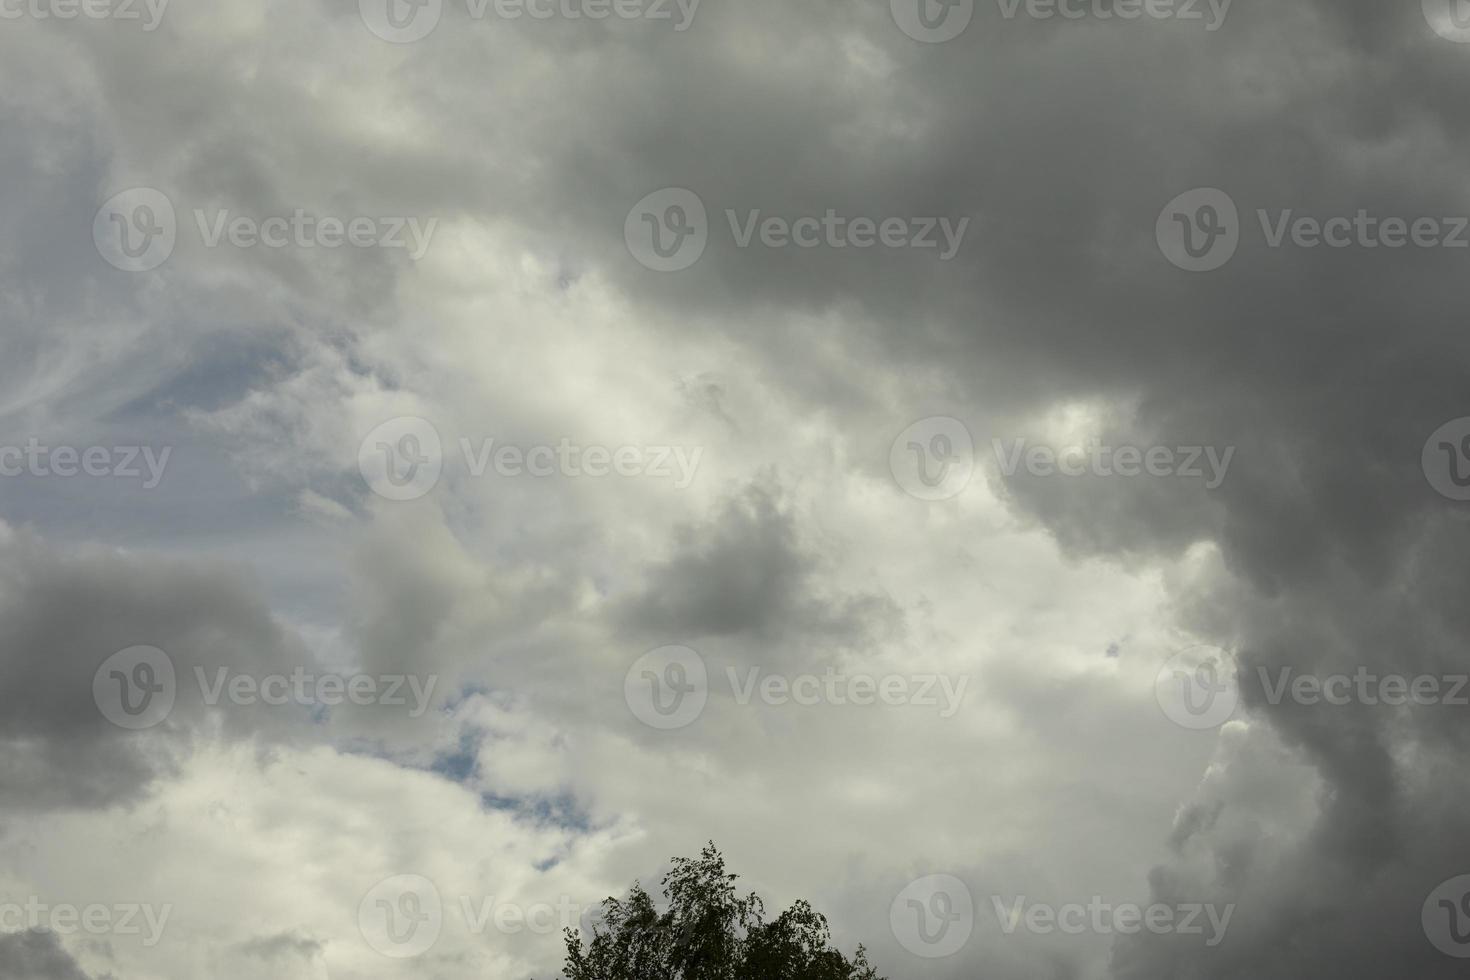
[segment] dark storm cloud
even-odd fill
[[[1223,624],[1242,653],[1247,703],[1311,760],[1325,782],[1320,827],[1297,857],[1297,873],[1322,891],[1308,942],[1285,949],[1282,929],[1243,930],[1234,951],[1187,952],[1144,937],[1124,944],[1118,970],[1128,976],[1260,974],[1326,975],[1307,950],[1329,947],[1340,976],[1369,976],[1387,963],[1414,964],[1422,975],[1451,975],[1452,963],[1429,948],[1416,920],[1422,895],[1468,859],[1450,826],[1413,817],[1434,799],[1468,799],[1463,778],[1413,786],[1406,751],[1440,759],[1463,745],[1464,714],[1268,706],[1247,678],[1257,664],[1312,671],[1465,667],[1463,600],[1465,562],[1445,540],[1464,536],[1464,511],[1431,491],[1420,469],[1420,448],[1439,423],[1470,413],[1464,390],[1470,339],[1462,328],[1464,253],[1452,249],[1268,248],[1258,214],[1440,216],[1470,213],[1460,163],[1469,114],[1446,97],[1470,76],[1468,52],[1432,34],[1415,5],[1236,6],[1223,30],[1208,34],[1183,24],[1003,21],[982,4],[967,35],[942,46],[917,46],[893,29],[877,6],[716,9],[687,37],[613,50],[585,98],[597,157],[571,152],[585,126],[550,127],[537,137],[551,171],[521,206],[528,225],[571,223],[608,236],[608,261],[644,299],[683,310],[720,305],[787,312],[847,303],[882,325],[895,363],[940,363],[967,385],[979,444],[1027,434],[1020,419],[1058,404],[1099,399],[1137,407],[1102,435],[1146,444],[1236,447],[1231,471],[1217,490],[1186,481],[1021,479],[1005,484],[1011,500],[1078,552],[1179,554],[1195,540],[1214,540],[1248,592],[1190,598],[1202,623]],[[783,607],[781,584],[799,574],[776,539],[742,532],[718,563],[693,548],[635,612],[645,620],[717,632],[761,625]],[[930,254],[735,247],[724,209],[780,215],[971,216],[974,223],[957,259],[942,265]],[[623,209],[662,185],[692,188],[709,208],[710,247],[690,271],[657,276],[619,255]],[[1242,242],[1233,261],[1211,274],[1186,274],[1166,263],[1154,242],[1154,220],[1172,196],[1197,186],[1222,187],[1240,207]],[[1303,896],[1258,883],[1250,895],[1280,921],[1301,921]],[[846,41],[867,42],[888,62],[868,73]],[[1346,898],[1387,879],[1398,886],[1371,904]],[[802,37],[802,57],[786,56],[765,32]],[[652,63],[678,84],[646,86]]]
[[[236,51],[251,85],[204,69],[221,51],[195,52],[189,65],[151,57],[143,41],[96,43],[94,72],[113,109],[124,150],[147,164],[182,158],[171,190],[268,214],[342,193],[389,208],[518,224],[527,243],[578,269],[601,266],[641,302],[767,355],[773,378],[812,403],[838,393],[870,411],[866,394],[788,363],[792,315],[839,309],[894,372],[920,369],[961,402],[983,457],[991,440],[1030,436],[1028,419],[1058,405],[1096,401],[1130,406],[1099,434],[1114,443],[1235,447],[1235,460],[1218,489],[1183,480],[1032,477],[999,481],[1015,510],[1045,525],[1073,554],[1177,556],[1194,541],[1215,540],[1235,581],[1180,599],[1184,614],[1238,651],[1250,715],[1307,758],[1323,782],[1320,824],[1284,856],[1223,837],[1220,828],[1245,801],[1228,795],[1185,811],[1173,842],[1179,857],[1151,878],[1157,897],[1198,897],[1180,883],[1194,858],[1214,869],[1206,883],[1243,910],[1229,941],[1213,951],[1146,934],[1120,943],[1113,966],[1118,977],[1454,976],[1453,964],[1424,942],[1418,906],[1438,880],[1470,870],[1464,835],[1464,710],[1270,705],[1255,668],[1350,672],[1360,664],[1412,674],[1466,669],[1465,509],[1433,493],[1419,468],[1423,441],[1442,421],[1470,414],[1463,250],[1266,247],[1256,209],[1315,215],[1470,215],[1463,184],[1470,49],[1434,36],[1414,3],[1236,4],[1218,32],[1183,23],[1007,20],[983,2],[968,32],[945,45],[920,45],[896,30],[885,3],[709,3],[686,34],[530,23],[442,30],[401,57],[394,93],[424,138],[389,145],[312,112],[291,86]],[[93,804],[130,796],[159,767],[93,715],[89,674],[106,653],[135,642],[291,659],[267,615],[219,581],[107,559],[93,571],[32,553],[7,591],[4,737],[26,747],[8,763],[29,801]],[[838,600],[810,591],[811,559],[775,499],[755,489],[704,528],[686,531],[622,612],[625,629],[696,636],[861,636],[880,600]],[[959,252],[738,247],[726,213],[972,220]],[[661,276],[634,263],[621,241],[625,216],[642,196],[665,186],[691,188],[708,208],[711,244],[693,269]],[[1203,185],[1224,189],[1239,206],[1243,240],[1232,262],[1208,274],[1172,268],[1154,244],[1154,218],[1174,195]],[[371,319],[393,304],[393,264],[381,254],[344,253],[311,270],[260,252],[241,259],[304,294],[323,289],[340,309]],[[36,248],[6,253],[7,269],[46,283],[36,302],[64,313],[75,300],[43,270],[47,257],[80,262],[40,216],[54,211],[6,197]],[[398,629],[427,632],[445,613],[430,594]],[[41,776],[62,767],[73,775],[53,799],[40,794]],[[93,149],[63,179],[95,185]],[[20,650],[54,651],[41,668],[21,667]],[[287,154],[257,118],[289,133]]]
[[[1462,673],[1468,663],[1463,603],[1445,584],[1465,581],[1465,560],[1446,540],[1464,539],[1464,512],[1428,487],[1418,459],[1426,436],[1443,421],[1465,414],[1466,334],[1447,325],[1463,315],[1460,252],[1266,249],[1254,210],[1292,208],[1303,214],[1454,215],[1467,211],[1451,160],[1460,153],[1465,116],[1447,117],[1433,91],[1470,71],[1464,52],[1428,34],[1412,4],[1389,20],[1393,43],[1372,37],[1367,63],[1352,61],[1381,8],[1346,26],[1338,14],[1281,18],[1278,11],[1238,9],[1227,31],[1193,42],[1136,32],[1120,43],[1116,65],[1091,60],[1122,35],[1078,33],[1073,61],[1048,83],[1016,63],[1006,97],[1018,126],[990,118],[967,126],[957,105],[950,140],[976,152],[940,155],[1016,163],[977,231],[980,287],[967,303],[993,312],[954,329],[977,340],[976,377],[1001,364],[1030,389],[988,388],[979,398],[1007,397],[1016,408],[1118,394],[1138,405],[1137,418],[1102,434],[1103,441],[1150,444],[1235,446],[1238,454],[1226,481],[1214,492],[1179,480],[1025,478],[1005,482],[1012,500],[1075,548],[1103,554],[1139,550],[1176,554],[1195,539],[1218,540],[1227,565],[1254,587],[1249,599],[1197,597],[1202,621],[1227,624],[1224,637],[1240,646],[1247,703],[1313,761],[1324,782],[1321,825],[1293,862],[1294,887],[1243,852],[1215,854],[1241,888],[1224,892],[1263,916],[1216,952],[1145,936],[1123,942],[1115,966],[1119,976],[1373,976],[1405,970],[1424,976],[1450,976],[1455,964],[1429,947],[1417,919],[1430,888],[1470,860],[1453,818],[1421,816],[1469,799],[1462,776],[1420,783],[1414,772],[1463,749],[1464,709],[1270,706],[1253,680],[1257,666],[1328,674],[1366,664],[1382,671]],[[1240,205],[1244,239],[1235,259],[1220,271],[1191,277],[1162,264],[1149,239],[1151,216],[1172,195],[1191,186],[1222,186]],[[1045,105],[1031,101],[1086,64],[1089,91]],[[1257,101],[1235,76],[1248,63],[1268,87]],[[1169,897],[1169,871],[1159,870],[1154,893]],[[982,185],[963,180],[957,198]],[[1283,37],[1263,35],[1268,17]],[[1048,161],[1026,174],[1023,159]],[[1158,72],[1134,73],[1139,58]]]
[[[874,635],[897,627],[899,610],[891,600],[877,594],[830,597],[816,593],[814,579],[821,562],[820,553],[799,538],[799,525],[774,476],[749,486],[723,506],[707,525],[676,527],[672,534],[672,557],[651,565],[639,594],[624,601],[617,615],[624,629],[683,643],[742,634],[757,641],[800,636],[812,641],[843,646],[861,645]]]
[[[1443,421],[1466,414],[1461,253],[1451,250],[1266,248],[1256,209],[1306,214],[1451,215],[1470,211],[1459,185],[1467,114],[1443,94],[1463,86],[1470,57],[1428,31],[1415,5],[1238,6],[1213,34],[1183,23],[1004,20],[983,4],[967,34],[941,46],[918,45],[897,31],[882,4],[795,7],[772,3],[713,7],[683,36],[572,30],[442,31],[413,51],[412,66],[481,64],[479,73],[407,75],[402,91],[444,141],[367,158],[357,180],[381,188],[411,173],[425,211],[452,205],[522,224],[530,239],[578,264],[602,263],[642,300],[677,312],[756,311],[740,342],[772,351],[773,374],[796,390],[811,380],[778,363],[789,313],[846,308],[896,367],[932,368],[965,401],[980,444],[1027,435],[1024,419],[1059,404],[1098,400],[1136,406],[1102,435],[1157,444],[1236,447],[1230,473],[1214,491],[1189,481],[1021,479],[1005,483],[1010,500],[1076,552],[1178,554],[1193,541],[1213,539],[1248,592],[1191,599],[1200,621],[1224,625],[1245,663],[1313,669],[1463,664],[1465,624],[1449,581],[1463,581],[1463,561],[1439,540],[1463,531],[1463,517],[1427,487],[1418,460],[1425,437]],[[1463,723],[1442,711],[1413,714],[1268,706],[1247,682],[1247,703],[1313,761],[1325,784],[1322,824],[1299,858],[1302,874],[1336,896],[1368,888],[1382,875],[1406,876],[1391,913],[1328,898],[1318,920],[1326,938],[1371,935],[1412,961],[1424,954],[1412,891],[1434,884],[1408,873],[1463,860],[1446,829],[1409,820],[1426,795],[1463,797],[1463,782],[1414,790],[1404,784],[1403,746],[1436,756],[1458,743]],[[757,633],[833,622],[833,612],[800,598],[806,567],[783,518],[759,498],[734,506],[709,534],[691,534],[627,610],[627,622],[683,635]],[[926,251],[738,247],[727,215],[821,216],[830,209],[850,218],[971,218],[967,239],[949,263]],[[1153,240],[1154,220],[1168,199],[1195,186],[1221,187],[1240,207],[1243,240],[1233,261],[1213,273],[1188,275],[1166,263]],[[658,187],[689,187],[709,209],[710,247],[691,270],[658,276],[632,262],[620,237],[629,208]],[[1304,971],[1305,961],[1268,952],[1279,933],[1241,931],[1264,949],[1196,957],[1144,938],[1124,945],[1119,968],[1135,976],[1226,975],[1238,961]],[[525,64],[525,45],[572,50],[556,86],[520,87],[513,108],[478,98]],[[1287,918],[1296,900],[1264,885],[1260,901]],[[508,125],[523,136],[513,160],[499,151]],[[340,135],[302,136],[321,150]]]
[[[156,777],[173,770],[209,711],[216,710],[224,733],[235,738],[261,733],[269,740],[308,731],[304,708],[233,704],[226,693],[213,709],[208,708],[195,670],[202,670],[212,686],[221,667],[231,676],[288,672],[311,661],[300,644],[282,630],[243,576],[197,565],[144,559],[101,550],[67,553],[53,549],[30,531],[7,532],[0,550],[0,741],[5,745],[1,802],[12,808],[99,807],[139,797]],[[150,731],[126,731],[109,721],[94,693],[94,678],[111,655],[137,645],[160,649],[173,661],[177,698],[173,710]]]
[[[62,948],[56,934],[47,931],[33,930],[25,932],[0,935],[0,974],[10,980],[89,980],[69,954]]]

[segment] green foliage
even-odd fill
[[[754,893],[741,897],[734,886],[738,876],[726,872],[723,858],[711,842],[697,859],[677,858],[662,883],[668,909],[660,914],[651,897],[636,882],[626,899],[607,898],[602,905],[603,921],[587,944],[575,930],[566,930],[565,980],[882,980],[868,963],[861,945],[851,961],[831,946],[827,920],[802,900],[770,922],[764,921],[764,905]]]

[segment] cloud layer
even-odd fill
[[[560,962],[560,925],[710,839],[772,904],[807,897],[889,977],[1451,977],[1463,952],[1453,879],[1470,871],[1463,835],[1465,710],[1447,691],[1467,669],[1463,468],[1470,465],[1459,247],[1469,50],[1450,4],[881,3],[318,3],[105,5],[68,20],[55,0],[29,0],[1,24],[0,267],[0,965],[20,978],[551,976]],[[1232,908],[1220,943],[1185,930],[1037,928],[1002,913],[1025,904]],[[1441,681],[1434,699],[1313,701],[1291,683],[1366,674]],[[1239,705],[1210,725],[1170,696],[1210,677]],[[391,916],[408,893],[436,930],[427,948],[395,945]],[[91,905],[107,916],[69,929],[56,909]],[[503,905],[536,926],[495,925]]]

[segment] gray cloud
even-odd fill
[[[918,637],[941,649],[969,626],[957,616],[930,632],[924,615],[956,581],[974,583],[1011,572],[941,506],[909,525],[889,493],[884,440],[923,412],[963,418],[992,491],[1021,526],[1050,536],[1072,568],[1171,569],[1205,544],[1219,559],[1207,575],[1164,585],[1177,624],[1237,651],[1250,734],[1223,736],[1211,766],[1136,879],[1160,901],[1203,895],[1241,907],[1228,942],[1213,950],[1149,934],[1118,941],[1115,976],[1451,976],[1455,963],[1425,943],[1417,911],[1427,892],[1450,875],[1470,871],[1459,818],[1470,794],[1458,763],[1468,738],[1453,708],[1270,704],[1258,674],[1466,671],[1464,507],[1434,494],[1419,467],[1423,440],[1445,420],[1466,415],[1463,253],[1452,249],[1267,248],[1256,211],[1405,217],[1469,214],[1465,49],[1429,31],[1415,3],[1237,4],[1214,33],[1185,22],[1007,19],[986,3],[964,36],[924,46],[896,29],[886,4],[707,1],[689,32],[650,24],[448,21],[417,45],[376,42],[347,5],[306,5],[289,30],[184,10],[153,37],[59,22],[2,38],[6,420],[23,430],[110,422],[146,397],[149,423],[195,424],[249,444],[236,460],[250,476],[345,503],[344,585],[290,573],[285,544],[261,586],[197,565],[107,554],[61,557],[23,531],[0,554],[0,737],[8,805],[95,807],[136,798],[157,777],[174,771],[206,713],[183,703],[160,756],[108,727],[90,702],[90,677],[103,656],[137,642],[165,648],[184,666],[285,666],[312,660],[258,593],[295,604],[373,669],[440,671],[460,686],[527,698],[565,728],[630,725],[622,705],[565,679],[595,675],[610,691],[639,650],[658,642],[697,642],[732,660],[820,663],[828,651],[866,650]],[[714,378],[697,413],[715,418],[709,465],[729,465],[724,491],[650,504],[601,486],[468,488],[447,480],[437,512],[376,512],[345,490],[355,447],[341,434],[400,391],[441,398],[462,428],[568,426],[605,416],[635,439],[659,405],[639,367],[666,356],[682,377]],[[369,251],[225,254],[181,247],[157,280],[115,276],[90,250],[90,212],[119,183],[155,183],[189,207],[229,206],[253,214],[298,208],[443,217],[440,262],[413,271],[400,255]],[[1216,490],[1174,479],[1003,477],[988,458],[991,439],[1042,441],[1049,416],[1081,405],[1098,439],[1112,444],[1235,447],[1229,474]],[[928,251],[738,248],[725,214],[971,218],[952,262]],[[691,270],[661,276],[637,265],[621,239],[627,211],[650,190],[686,186],[701,196],[711,218],[709,249]],[[1155,218],[1175,194],[1218,186],[1237,202],[1243,238],[1234,259],[1210,274],[1184,274],[1160,255]],[[1012,668],[985,667],[1009,709],[1024,720],[1053,715],[1065,699],[1027,675],[1027,645]],[[241,533],[238,498],[204,492],[199,522],[236,530],[234,546],[261,526],[279,541],[300,532],[293,518],[263,508]],[[1040,769],[1108,769],[1111,788],[1149,777],[1088,763],[1085,753],[1039,722]],[[337,731],[384,741],[410,756],[444,735],[361,716]],[[620,347],[621,334],[553,332],[594,304],[640,324],[641,347]],[[944,569],[905,593],[852,584],[847,561],[878,582],[916,554]],[[229,738],[311,739],[309,723],[233,713]],[[555,297],[531,312],[545,317],[547,361],[517,332],[526,310],[493,301],[536,290]],[[612,793],[584,772],[557,773],[552,787],[608,807]],[[1076,964],[1049,952],[1015,968],[1018,975],[1068,976]],[[870,537],[857,543],[826,533],[824,505]],[[1060,628],[1053,642],[1098,650],[1113,638]],[[1314,787],[1304,800],[1274,778],[1289,770]],[[1128,728],[1115,743],[1140,751],[1148,733]],[[804,426],[819,430],[822,454],[798,443]],[[270,343],[182,340],[216,332]],[[586,369],[626,358],[627,377]],[[1047,608],[1008,610],[1021,620],[1046,620]]]
[[[5,529],[0,551],[3,639],[0,736],[6,741],[4,803],[15,808],[101,807],[138,798],[156,777],[173,771],[212,711],[227,736],[240,739],[262,734],[267,741],[309,734],[300,709],[207,704],[195,671],[203,671],[212,684],[216,671],[257,676],[313,663],[302,647],[281,629],[242,576],[225,571],[176,562],[151,560],[95,549],[66,554],[51,547],[31,531]],[[109,721],[94,696],[94,677],[110,655],[135,646],[157,647],[173,660],[177,698],[173,709],[152,732],[128,732]]]
[[[901,629],[900,612],[891,599],[878,595],[824,596],[813,593],[823,557],[813,544],[799,540],[800,520],[781,499],[781,487],[773,475],[745,488],[705,525],[674,528],[671,558],[651,564],[640,592],[624,601],[618,616],[623,628],[646,637],[665,637],[682,643],[743,634],[757,641],[800,638],[808,643],[841,647],[866,644],[873,635]]]
[[[0,935],[0,972],[14,980],[90,980],[62,947],[57,936],[50,932],[33,930],[25,932]]]

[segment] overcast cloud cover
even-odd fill
[[[890,979],[1206,980],[1463,976],[1470,949],[1470,685],[1470,337],[1469,10],[1458,0],[497,0],[0,0],[0,917],[0,976],[25,980],[335,980],[555,976],[564,924],[711,840],[770,907],[806,897]]]

